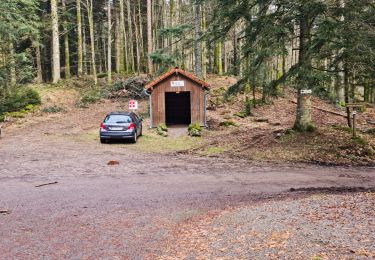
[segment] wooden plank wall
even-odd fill
[[[165,122],[165,92],[188,91],[190,92],[191,104],[191,117],[192,123],[198,123],[203,126],[205,122],[204,117],[204,100],[205,90],[194,82],[184,76],[180,75],[174,75],[159,83],[159,84],[154,87],[152,94],[152,126],[155,127],[160,124]],[[177,87],[171,87],[171,81],[176,81],[179,80],[185,80],[185,86],[176,88]]]

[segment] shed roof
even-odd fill
[[[175,74],[175,75],[180,74],[188,78],[197,84],[205,88],[209,89],[210,87],[210,85],[208,83],[185,71],[177,67],[172,69],[166,73],[156,78],[152,81],[148,83],[145,87],[145,89],[150,90],[151,88],[151,91],[153,87],[164,80]]]

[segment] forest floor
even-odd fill
[[[206,132],[205,141],[203,145],[188,151],[195,154],[223,157],[240,158],[258,162],[291,163],[308,163],[330,165],[375,165],[375,106],[368,104],[365,110],[357,115],[357,129],[358,137],[353,140],[351,129],[347,127],[344,108],[339,108],[327,102],[316,97],[312,97],[312,119],[317,131],[309,133],[299,133],[291,130],[295,119],[296,101],[296,92],[286,88],[282,96],[268,99],[266,104],[260,104],[252,110],[253,117],[240,118],[235,114],[244,110],[245,95],[241,94],[236,95],[225,102],[220,99],[220,93],[236,82],[232,77],[213,77],[208,80],[212,86],[208,115],[209,131]],[[233,122],[235,126],[219,126],[224,122]],[[258,92],[257,98],[261,98]],[[219,102],[217,97],[219,92]]]
[[[97,133],[99,124],[107,112],[126,109],[127,102],[103,100],[83,107],[76,105],[80,98],[80,92],[73,88],[38,86],[44,104],[39,110],[23,118],[7,122],[0,140],[0,249],[3,259],[86,259],[109,258],[132,259],[336,259],[370,259],[375,257],[374,203],[375,199],[375,169],[370,167],[329,167],[309,164],[289,163],[280,161],[254,160],[249,161],[247,157],[232,156],[219,148],[212,148],[209,152],[201,148],[204,144],[234,131],[239,131],[242,127],[219,128],[205,133],[203,138],[191,138],[180,132],[167,138],[156,135],[153,130],[147,130],[137,144],[119,143],[102,145],[98,142]],[[240,124],[253,125],[256,117],[235,120]],[[220,108],[210,114],[212,118],[221,113]],[[146,109],[146,103],[141,103],[142,109]],[[262,126],[274,125],[262,122]]]

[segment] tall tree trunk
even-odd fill
[[[111,7],[111,0],[108,0],[107,10],[108,26],[108,34],[107,53],[108,66],[107,69],[107,83],[110,84],[112,83],[112,41],[112,26]]]
[[[207,75],[207,41],[205,40],[202,45],[202,49],[201,47],[202,53],[202,75],[203,79],[206,79]],[[207,5],[203,4],[201,13],[202,15],[202,23],[201,21],[202,30],[205,34],[207,28],[206,17],[206,6]]]
[[[214,53],[215,59],[216,71],[219,76],[223,75],[222,55],[222,44],[221,40],[217,40],[215,44],[215,55]]]
[[[302,94],[302,90],[311,87],[304,84],[308,84],[304,78],[302,74],[311,71],[311,57],[308,52],[310,36],[310,29],[309,20],[307,15],[301,15],[299,22],[299,40],[300,44],[299,51],[299,58],[300,68],[302,72],[297,77],[297,89],[298,89],[296,118],[294,128],[300,131],[309,131],[313,128],[311,118],[311,96]]]
[[[194,19],[195,31],[194,52],[195,60],[195,73],[197,77],[202,77],[202,72],[201,57],[202,55],[201,50],[201,5],[197,2],[196,2],[194,10],[195,15]]]
[[[141,60],[141,65],[144,66],[144,52],[145,54],[144,45],[143,27],[142,11],[141,10],[141,0],[138,0],[138,15],[139,29],[139,33],[140,51],[140,55],[142,62]]]
[[[133,9],[133,19],[135,31],[135,35],[136,41],[135,40],[136,46],[136,59],[137,63],[136,65],[137,69],[137,73],[139,76],[140,72],[141,59],[140,54],[140,46],[139,33],[136,18],[136,7],[134,4]]]
[[[69,41],[69,37],[68,22],[66,18],[65,18],[63,22],[64,34],[64,45],[65,53],[64,51],[65,61],[65,78],[68,79],[71,77],[70,64],[70,58]],[[62,9],[65,15],[66,11],[66,0],[62,0]]]
[[[35,79],[36,83],[40,83],[39,84],[43,82],[43,75],[42,66],[41,57],[40,46],[39,42],[35,42],[34,41],[33,46],[35,50],[36,62],[37,75]]]
[[[86,76],[88,73],[88,64],[90,64],[87,57],[87,46],[86,31],[85,16],[82,16],[82,36],[83,42],[82,42],[83,66],[83,72]]]
[[[82,32],[82,28],[81,9],[81,0],[76,0],[77,22],[77,68],[78,75],[80,78],[83,74],[83,59]]]
[[[124,12],[124,0],[119,0],[119,4],[120,10],[119,9],[120,15],[120,61],[120,71],[121,73],[125,72],[125,62],[126,60],[126,65],[128,60],[127,48],[125,47],[126,39],[125,19]],[[126,66],[126,71],[128,74],[129,70],[129,69],[127,65]]]
[[[236,27],[234,27],[233,30],[233,73],[236,77],[238,74],[238,70],[239,72],[238,65],[238,51],[237,47],[238,43],[236,29]]]
[[[51,10],[52,30],[52,81],[53,83],[57,83],[61,78],[60,71],[60,65],[59,34],[59,26],[57,8],[57,0],[51,0]]]
[[[343,66],[344,72],[343,71],[344,81],[344,94],[345,104],[347,105],[350,101],[350,99],[349,94],[350,96],[349,90],[350,86],[349,85],[349,71],[348,66],[345,62]],[[352,128],[352,124],[351,117],[350,108],[347,106],[346,105],[347,123],[348,127]]]
[[[129,59],[130,65],[129,63],[130,68],[130,72],[133,73],[135,72],[134,52],[133,48],[134,48],[133,36],[133,32],[131,15],[131,11],[130,0],[126,0],[127,7],[128,29],[129,35],[128,40],[129,40],[128,44],[129,52]]]
[[[116,58],[115,59],[115,63],[116,73],[120,73],[121,65],[121,34],[119,18],[118,12],[115,12],[115,47],[116,55],[115,53]]]
[[[95,52],[95,47],[94,30],[93,11],[93,0],[86,0],[88,14],[89,28],[90,35],[91,49],[91,61],[92,73],[95,85],[98,83],[96,69]]]
[[[15,58],[15,54],[14,45],[12,40],[10,40],[9,45],[9,61],[10,79],[10,86],[13,87],[17,84],[16,66]]]
[[[148,54],[148,72],[151,76],[153,73],[153,66],[152,61],[150,56],[153,52],[153,47],[152,28],[152,2],[151,0],[147,0],[147,36]]]

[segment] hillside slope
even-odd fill
[[[189,152],[212,156],[225,156],[249,159],[257,161],[278,162],[302,162],[326,164],[359,165],[375,165],[375,138],[374,133],[375,107],[368,106],[364,112],[358,114],[358,137],[353,140],[351,131],[346,125],[345,111],[316,97],[312,97],[312,118],[317,130],[310,133],[299,133],[292,130],[295,117],[296,103],[296,93],[290,89],[284,90],[283,96],[267,100],[267,104],[262,104],[252,109],[253,116],[242,118],[238,116],[238,112],[244,111],[245,103],[245,94],[237,94],[227,102],[220,98],[221,93],[229,86],[235,82],[235,78],[225,77],[214,77],[208,79],[212,86],[212,94],[208,103],[214,104],[208,112],[209,131],[206,138],[208,142],[201,147]]]

